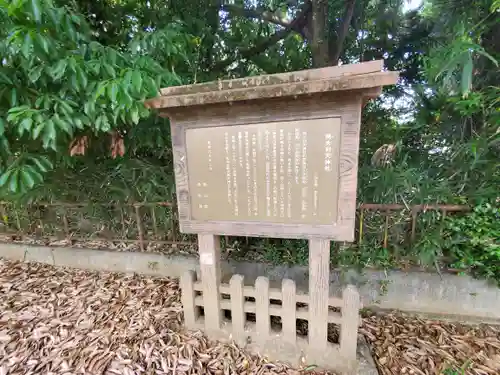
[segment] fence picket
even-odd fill
[[[357,289],[353,286],[349,286],[345,289],[341,298],[328,298],[328,292],[324,292],[308,298],[302,294],[298,294],[294,280],[283,279],[281,290],[269,288],[269,279],[262,276],[257,278],[254,287],[244,286],[244,279],[242,275],[234,274],[228,284],[221,284],[215,289],[217,293],[230,294],[230,300],[222,299],[215,301],[206,292],[208,286],[203,279],[196,283],[194,271],[181,277],[182,298],[187,329],[193,328],[197,319],[196,310],[199,306],[205,309],[205,329],[208,335],[214,334],[214,338],[219,339],[224,335],[241,346],[246,346],[248,338],[257,345],[252,347],[265,355],[272,354],[273,359],[289,361],[291,352],[299,358],[305,354],[307,361],[317,362],[318,365],[335,368],[349,374],[356,372],[357,364],[356,355],[359,320],[360,298]],[[231,325],[221,325],[217,327],[210,323],[210,317],[206,313],[212,311],[231,310]],[[327,322],[333,322],[340,325],[340,344],[328,343]],[[309,320],[309,340],[297,336],[296,325],[296,318]],[[271,314],[282,317],[282,333],[278,334],[271,330]],[[312,251],[314,256],[327,255],[326,243],[316,243],[316,251]],[[307,308],[298,309],[296,305],[299,295],[303,301],[309,301],[309,312]],[[246,313],[256,313],[256,325],[246,321]],[[272,305],[270,299],[272,290],[274,290],[273,299],[281,299],[282,306]],[[328,306],[341,306],[341,313],[328,312]],[[245,295],[255,296],[255,302],[245,302]],[[322,260],[317,260],[320,264],[315,267],[316,271],[321,270]],[[203,296],[195,297],[196,290],[203,292]],[[323,313],[327,313],[325,320],[320,318]],[[316,278],[323,279],[321,271]],[[280,344],[278,340],[282,340],[285,345]]]
[[[244,311],[244,307],[245,299],[243,294],[244,280],[244,276],[236,274],[231,277],[230,282],[230,290],[231,312],[231,322],[233,338],[238,345],[242,345],[246,342],[245,329],[246,314]]]
[[[340,349],[341,355],[345,358],[355,360],[356,358],[357,338],[359,322],[360,296],[356,288],[352,285],[348,285],[343,292],[342,321],[340,329]]]
[[[282,326],[283,336],[285,340],[291,343],[296,343],[296,286],[294,281],[289,279],[284,279],[282,282],[282,297],[283,295],[282,304]]]
[[[269,292],[269,280],[265,277],[259,276],[255,282],[256,296],[256,327],[258,335],[264,340],[267,339],[270,333],[270,320],[269,309],[270,305]]]
[[[315,350],[322,351],[326,349],[327,341],[328,302],[329,296],[329,269],[330,241],[322,239],[309,239],[309,296],[310,300],[309,309],[309,320],[308,324],[309,330],[309,346]]]
[[[195,304],[195,294],[194,285],[196,276],[194,271],[189,271],[181,275],[180,281],[181,293],[181,300],[183,307],[185,326],[189,329],[194,329],[196,324],[198,308]]]

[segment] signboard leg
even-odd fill
[[[309,319],[308,323],[309,329],[309,346],[312,351],[323,351],[327,349],[328,312],[329,284],[330,241],[331,240],[322,239],[309,239],[309,296],[310,300],[309,309]]]
[[[200,259],[200,266],[201,280],[203,287],[203,296],[205,320],[205,328],[208,331],[221,329],[221,324],[222,312],[220,308],[220,290],[219,292],[221,271],[220,260],[220,240],[219,236],[208,234],[198,234],[198,243]]]

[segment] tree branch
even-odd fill
[[[343,50],[343,46],[346,38],[353,15],[356,2],[356,0],[346,0],[346,5],[344,17],[341,25],[337,33],[338,37],[336,39],[336,43],[335,47],[331,46],[330,50],[331,56],[331,65],[337,65],[341,54]]]
[[[264,10],[243,8],[239,6],[232,4],[227,4],[220,7],[223,11],[248,18],[256,18],[285,27],[290,27],[290,21],[286,19],[278,17],[277,15],[272,12],[268,10]]]
[[[291,32],[291,28],[285,28],[285,29],[278,31],[272,35],[267,39],[264,40],[250,48],[240,51],[240,58],[247,59],[253,56],[261,53],[271,46],[275,44],[279,41],[283,39]],[[228,58],[223,60],[216,64],[213,68],[214,70],[219,71],[224,69],[236,60],[232,58]]]
[[[247,49],[241,51],[239,56],[243,59],[248,59],[263,52],[268,48],[289,35],[293,30],[302,34],[302,28],[306,23],[307,14],[311,11],[311,4],[310,0],[306,0],[300,9],[296,17],[283,29],[276,32],[268,38]],[[219,71],[224,69],[236,60],[232,58],[228,58],[221,61],[213,67],[214,70]]]

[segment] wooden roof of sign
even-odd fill
[[[381,92],[382,86],[396,84],[399,72],[383,71],[383,60],[377,60],[363,63],[353,64],[269,75],[262,75],[230,80],[222,80],[204,83],[164,88],[160,90],[160,96],[146,101],[145,105],[150,108],[161,109],[220,103],[259,99],[265,99],[292,96],[307,95],[326,92],[362,90],[365,97],[377,97]]]

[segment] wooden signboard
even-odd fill
[[[248,349],[248,338],[255,341],[254,351],[272,358],[296,364],[313,363],[349,374],[357,373],[356,349],[358,333],[360,299],[355,287],[346,288],[342,300],[329,297],[330,240],[351,241],[354,235],[357,173],[361,110],[366,99],[380,94],[382,85],[395,84],[398,73],[382,71],[382,61],[367,63],[161,89],[161,96],[146,102],[149,107],[160,109],[160,114],[170,117],[180,228],[183,232],[197,234],[200,259],[200,279],[190,272],[181,277],[182,299],[185,322],[187,329],[204,328],[211,338],[233,340]],[[284,280],[281,289],[271,288],[267,278],[259,277],[253,285],[245,285],[242,275],[233,275],[229,284],[221,282],[220,239],[218,235],[257,236],[309,239],[309,294],[297,293],[293,280]],[[339,345],[328,342],[328,322],[341,325]],[[296,324],[298,318],[308,320],[307,340],[297,337]],[[281,317],[283,324],[281,332],[271,331],[270,315]],[[225,321],[221,313],[222,309],[231,311],[231,321]],[[247,312],[255,313],[256,323],[247,321]],[[341,308],[342,314],[330,311],[329,306]],[[307,303],[307,308],[297,307],[297,302]],[[253,297],[256,302],[248,302],[244,297]],[[204,312],[203,318],[198,312],[201,305]],[[279,307],[270,300],[281,301]],[[230,294],[230,301],[221,297]]]
[[[262,236],[289,238],[318,238],[345,241],[353,241],[355,220],[357,165],[361,111],[364,100],[379,94],[382,85],[396,83],[397,73],[382,71],[381,60],[367,63],[187,86],[163,89],[160,97],[146,103],[151,107],[160,109],[171,121],[178,206],[181,231],[187,233],[204,233],[221,235]]]

